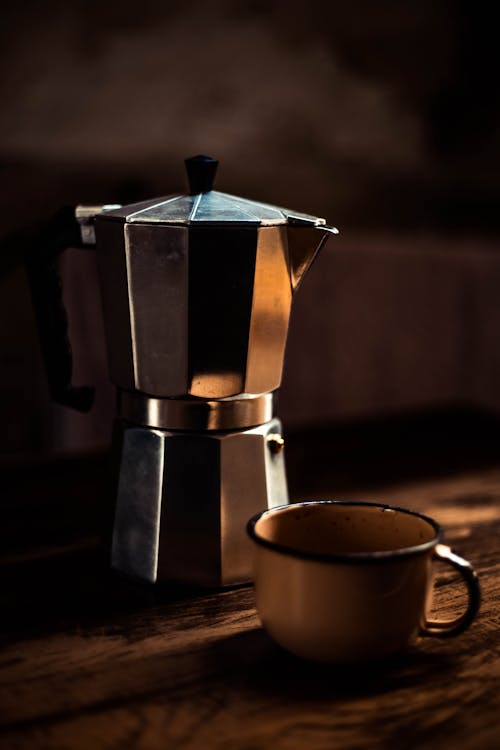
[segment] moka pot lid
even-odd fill
[[[136,224],[206,225],[223,223],[262,226],[288,225],[303,226],[321,226],[326,224],[325,219],[268,204],[250,200],[213,190],[212,186],[218,163],[216,159],[203,155],[199,155],[185,160],[191,194],[173,195],[124,206],[105,213],[103,217]]]

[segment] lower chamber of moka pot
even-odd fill
[[[281,421],[275,418],[263,424],[244,430],[197,432],[155,429],[131,424],[118,419],[115,427],[115,438],[118,455],[118,488],[112,540],[112,566],[114,570],[150,584],[174,581],[208,587],[222,587],[248,582],[252,576],[252,550],[244,528],[248,519],[263,508],[286,504],[288,499],[283,450],[276,449],[275,436],[282,433]]]

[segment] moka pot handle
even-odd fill
[[[94,400],[95,388],[90,386],[74,386],[72,382],[73,360],[72,350],[68,332],[68,319],[63,300],[62,282],[57,263],[59,255],[68,248],[94,249],[95,245],[95,236],[93,222],[95,215],[106,209],[116,208],[116,206],[84,207],[72,207],[68,206],[61,209],[37,232],[25,257],[28,278],[37,324],[41,348],[51,396],[54,401],[82,412],[88,412],[91,408]]]

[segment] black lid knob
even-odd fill
[[[218,160],[205,155],[199,155],[185,159],[185,163],[188,177],[190,193],[192,195],[208,192],[212,190],[213,183],[218,165]]]

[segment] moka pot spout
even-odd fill
[[[296,225],[290,223],[287,227],[287,239],[289,263],[290,277],[292,292],[295,293],[299,286],[303,278],[329,237],[339,234],[339,230],[335,227],[324,224],[317,224],[312,226]]]

